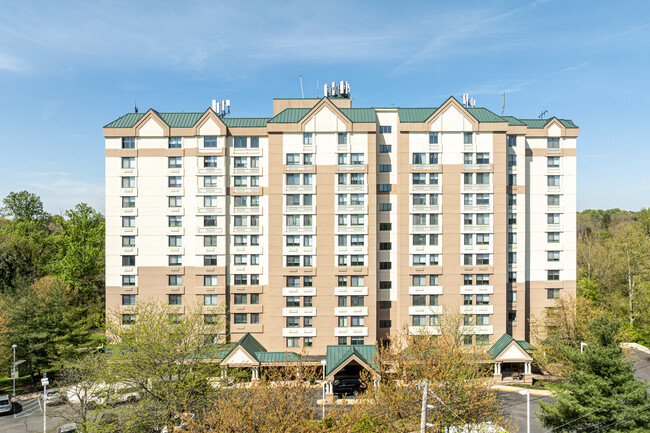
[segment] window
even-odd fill
[[[253,148],[259,148],[259,137],[250,137],[250,147]]]
[[[168,258],[168,262],[169,266],[181,266],[182,264],[182,256],[180,255],[169,255]]]
[[[216,227],[217,225],[217,216],[215,215],[204,215],[203,219],[204,225],[204,227]]]
[[[205,314],[204,317],[204,324],[209,325],[214,325],[219,323],[219,316],[216,314]]]
[[[391,246],[392,246],[390,242],[380,242],[379,247],[380,250],[391,250]]]
[[[235,274],[234,277],[234,284],[237,285],[247,285],[248,283],[248,276],[245,274]]]
[[[507,242],[509,245],[513,245],[517,244],[517,233],[513,233],[511,232],[507,234]]]
[[[515,225],[517,222],[517,214],[515,213],[508,213],[507,216],[507,223],[513,225]]]
[[[204,137],[203,142],[204,148],[216,148],[217,146],[217,137],[215,136],[208,136]]]
[[[517,166],[517,162],[516,155],[514,154],[510,154],[508,155],[507,156],[507,164],[509,167],[513,167]]]
[[[476,164],[480,164],[485,165],[490,164],[489,155],[489,153],[477,153],[476,156]]]
[[[180,176],[169,176],[168,179],[168,187],[181,187],[182,185],[182,177]]]
[[[180,137],[170,137],[168,141],[168,148],[173,149],[178,149],[182,148],[182,138]]]
[[[203,278],[203,285],[213,287],[218,285],[218,279],[217,275],[204,275]]]
[[[168,297],[168,305],[182,305],[182,295],[178,294],[169,294]]]
[[[362,255],[352,255],[351,254],[350,259],[351,266],[364,266],[365,264],[365,257]],[[381,263],[383,262],[380,262],[380,270],[381,268]],[[391,267],[387,268],[390,269],[390,268]]]
[[[390,281],[380,281],[379,284],[379,288],[382,289],[391,289],[392,287],[392,282]]]
[[[303,164],[306,165],[312,165],[313,158],[313,154],[309,153],[305,153],[304,155],[303,153]]]
[[[129,196],[124,196],[126,197],[122,197],[122,208],[134,208],[135,206],[135,197]]]
[[[182,197],[180,196],[169,196],[168,199],[168,206],[176,208],[177,207],[181,207],[182,203]]]
[[[299,165],[300,163],[300,154],[298,153],[288,153],[286,156],[286,165]]]
[[[391,326],[391,320],[379,320],[379,327],[382,328],[390,328]]]
[[[364,225],[364,215],[362,214],[353,214],[350,216],[351,218],[350,226],[357,226]]]
[[[489,254],[476,254],[476,265],[489,265],[490,263],[489,258]]]
[[[473,225],[473,214],[463,214],[463,224],[466,225]]]
[[[516,145],[516,136],[514,135],[507,135],[507,146],[510,147],[515,147]]]
[[[290,296],[286,297],[286,307],[300,307],[300,297],[298,296]]]
[[[516,186],[517,184],[517,178],[516,174],[508,174],[507,177],[507,186]]]
[[[485,314],[480,314],[482,315],[476,315],[476,325],[479,326],[485,326],[489,325],[489,315]]]
[[[489,305],[489,295],[487,294],[477,294],[476,297],[476,305]]]
[[[181,286],[182,284],[182,275],[168,275],[168,285],[171,286]]]
[[[250,313],[250,324],[259,324],[259,313]]]
[[[464,140],[464,144],[472,144],[473,142],[473,133],[469,132],[464,132],[463,134]]]
[[[123,255],[122,257],[121,255],[122,261],[122,266],[135,266],[135,256],[133,255]]]
[[[364,163],[364,154],[362,153],[352,153],[350,156],[350,163],[353,165],[363,165]]]
[[[355,206],[364,205],[365,199],[365,195],[363,194],[350,194],[350,205]]]
[[[507,260],[509,264],[513,264],[517,263],[517,253],[515,252],[508,252],[507,255]]]
[[[350,184],[353,185],[364,185],[365,183],[365,177],[363,173],[354,173],[352,174],[351,175],[351,179]]]
[[[488,234],[477,234],[476,237],[476,244],[479,245],[489,245],[490,241],[490,235]]]
[[[477,274],[476,277],[476,285],[489,285],[489,275],[487,274]]]
[[[464,274],[463,277],[463,284],[467,286],[472,285],[473,285],[473,275],[471,274]]]
[[[215,235],[207,235],[205,236],[204,237],[204,246],[209,247],[217,246],[217,236]]]
[[[122,305],[127,306],[131,306],[135,305],[135,295],[131,294],[126,294],[128,295],[121,295],[122,301]]]
[[[560,289],[558,288],[549,288],[551,289],[547,289],[547,299],[549,299],[550,300],[559,298],[560,294]]]
[[[234,137],[234,147],[237,148],[246,148],[247,146],[247,137]]]
[[[123,177],[121,178],[121,182],[122,188],[135,188],[136,184],[135,177],[131,176],[127,176],[129,177]]]
[[[303,185],[312,185],[313,183],[313,175],[311,174],[303,174]]]
[[[350,296],[350,306],[353,307],[357,307],[364,306],[364,296]]]
[[[133,157],[122,157],[121,162],[121,168],[126,169],[130,169],[135,168],[135,158]]]
[[[237,305],[246,305],[247,303],[247,295],[245,294],[235,293],[234,296],[234,304]]]
[[[517,302],[517,291],[508,291],[507,294],[507,301],[510,302],[514,303]]]
[[[362,316],[351,316],[350,319],[350,326],[353,327],[363,327],[364,325],[364,317]]]
[[[388,125],[386,126],[380,126],[379,129],[379,133],[391,133],[392,131],[392,126]]]
[[[204,305],[207,306],[213,306],[217,305],[217,295],[211,294],[209,295],[204,295]]]
[[[216,168],[217,166],[217,157],[215,156],[204,156],[203,159],[203,167],[206,168]]]
[[[560,214],[558,213],[548,213],[547,216],[547,223],[550,224],[559,224],[560,222]]]
[[[286,340],[286,347],[289,348],[299,347],[300,345],[300,337],[287,337]]]
[[[125,247],[131,247],[135,246],[135,236],[122,236],[122,246]]]
[[[204,255],[203,265],[206,266],[216,266],[217,264],[217,256],[215,255]]]
[[[305,145],[309,145],[313,144],[313,134],[311,133],[304,133],[303,136],[303,144]]]
[[[346,133],[338,133],[338,144],[340,145],[347,144],[348,142],[348,134]]]
[[[379,148],[379,153],[390,153],[392,148],[392,146],[390,145],[380,145]]]
[[[412,181],[413,185],[425,185],[426,183],[426,174],[424,173],[413,173],[412,176]]]
[[[471,173],[464,173],[463,176],[463,184],[466,185],[472,185],[473,183],[473,174]]]
[[[217,176],[203,176],[203,183],[204,187],[217,187]]]
[[[135,137],[123,137],[122,140],[122,148],[125,149],[134,149],[135,147]]]
[[[247,263],[247,255],[243,254],[235,254],[234,257],[234,265],[238,266],[241,265],[246,265]]]
[[[347,345],[347,337],[338,337],[338,345]]]
[[[473,316],[469,315],[464,315],[463,320],[465,326],[471,326],[473,323]]]
[[[550,243],[559,243],[560,241],[560,233],[558,232],[547,232],[547,242]]]
[[[429,144],[438,144],[438,132],[430,132],[429,135]]]
[[[300,256],[298,255],[293,255],[289,256],[286,256],[286,266],[289,267],[295,267],[300,266]]]
[[[560,176],[558,175],[551,175],[547,176],[547,186],[551,187],[555,187],[560,186]]]
[[[490,221],[490,214],[486,213],[480,213],[476,214],[476,224],[479,225],[489,225]]]
[[[412,321],[413,319],[413,326],[426,326],[426,316],[422,315],[414,315]]]
[[[490,173],[476,173],[476,184],[479,185],[488,185],[490,181]]]
[[[547,167],[552,168],[558,168],[560,165],[560,157],[554,156],[552,157],[547,157]]]
[[[556,262],[560,261],[560,251],[547,251],[547,261],[552,262]]]
[[[472,306],[473,304],[473,297],[471,294],[468,294],[464,295],[463,305],[466,306]]]
[[[559,137],[548,137],[547,140],[547,148],[550,149],[559,149],[560,147],[560,141]]]
[[[168,227],[181,227],[182,225],[182,216],[176,215],[172,215],[174,216],[168,216]]]
[[[429,153],[429,161],[428,161],[430,165],[437,165],[439,162],[439,154],[437,153]]]
[[[379,226],[379,230],[382,231],[387,231],[391,230],[392,224],[390,223],[380,223]]]
[[[182,157],[168,157],[168,168],[182,168]]]
[[[380,164],[379,167],[379,172],[391,172],[392,170],[392,165],[390,164]]]
[[[392,189],[392,185],[390,184],[379,184],[378,187],[379,192],[391,192]]]
[[[122,275],[122,286],[135,286],[136,275]]]
[[[560,279],[560,271],[558,270],[548,270],[547,273],[547,280],[550,281],[559,281]]]
[[[559,206],[560,204],[560,195],[547,195],[547,205],[550,206]]]
[[[382,270],[387,270],[391,269],[392,262],[379,262],[380,266],[379,269]]]
[[[415,306],[426,306],[426,295],[413,295],[412,298],[412,305]]]
[[[234,323],[237,324],[247,324],[247,314],[245,313],[235,313],[234,316]]]
[[[517,273],[512,271],[511,271],[507,273],[507,283],[511,284],[517,282]]]
[[[135,314],[122,314],[122,325],[131,325],[135,324]]]

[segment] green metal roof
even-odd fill
[[[129,128],[134,126],[144,115],[144,113],[129,113],[122,116],[116,120],[106,125],[105,128]]]
[[[334,346],[330,345],[327,346],[326,359],[326,374],[329,374],[339,367],[351,357],[355,355],[365,363],[370,366],[373,366],[373,362],[375,350],[374,345],[356,345]]]
[[[247,352],[253,356],[255,356],[255,353],[263,353],[267,351],[250,333],[246,333],[237,343],[237,346],[240,346],[246,350]]]
[[[553,119],[518,119],[522,122],[530,129],[542,129]],[[567,128],[579,128],[573,121],[566,119],[557,119],[561,124]]]
[[[520,348],[526,352],[529,352],[535,348],[527,342],[523,340],[518,341],[508,334],[504,334],[488,349],[487,353],[494,359],[513,341],[520,346]]]
[[[354,123],[376,123],[376,116],[374,108],[340,108],[340,110],[348,119]]]
[[[165,123],[171,127],[193,127],[203,115],[205,113],[157,113]]]
[[[301,121],[304,117],[311,109],[307,108],[287,108],[271,119],[268,123],[297,123]]]
[[[221,119],[227,127],[265,127],[270,118],[231,118],[225,117]]]
[[[500,116],[507,121],[509,126],[525,126],[526,124],[513,116]]]
[[[267,363],[290,362],[294,362],[299,360],[300,356],[293,352],[255,352],[254,357],[261,363]]]
[[[475,108],[471,107],[466,109],[477,121],[485,123],[505,122],[508,121],[487,109],[482,107]]]
[[[434,114],[437,109],[436,107],[432,108],[398,108],[398,115],[400,122],[405,123],[421,123],[425,121]]]

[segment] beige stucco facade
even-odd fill
[[[464,319],[468,344],[490,344],[506,332],[518,340],[529,340],[529,318],[550,306],[558,293],[575,292],[576,128],[571,122],[553,118],[543,123],[502,117],[467,108],[452,98],[419,118],[407,109],[352,109],[349,99],[273,99],[273,119],[222,119],[209,109],[204,113],[131,113],[106,126],[106,295],[108,311],[129,310],[132,303],[145,298],[178,304],[179,312],[192,303],[206,304],[206,310],[227,311],[229,339],[234,340],[249,332],[268,350],[304,350],[323,355],[328,344],[372,344],[406,325],[412,331],[437,330],[444,314],[460,314]]]

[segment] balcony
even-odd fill
[[[368,316],[368,307],[336,307],[334,311],[334,315],[338,317],[339,316]]]
[[[461,286],[460,289],[460,293],[463,294],[493,294],[494,290],[492,285],[481,285],[477,286]]]
[[[439,315],[443,314],[443,306],[409,306],[409,315]]]
[[[316,328],[301,328],[282,328],[282,337],[317,337],[317,332]]]
[[[358,296],[367,296],[369,291],[367,287],[335,287],[335,296],[351,296],[349,295]]]
[[[475,306],[461,306],[460,309],[461,314],[493,314],[493,306],[491,305],[477,305]]]
[[[440,335],[441,333],[441,328],[438,326],[410,326],[409,329],[409,333],[412,335]]]
[[[315,307],[287,307],[282,309],[282,313],[283,317],[291,316],[292,317],[305,317],[303,316],[313,317],[317,315],[316,312],[317,311]]]
[[[365,337],[369,335],[368,327],[334,327],[335,336],[363,336]]]
[[[282,290],[282,295],[286,297],[287,296],[316,296],[317,292],[316,287],[284,287]]]
[[[443,295],[443,286],[409,286],[409,295]]]

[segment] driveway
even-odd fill
[[[41,400],[34,398],[14,402],[13,413],[0,416],[0,433],[43,433],[43,417],[42,404]],[[61,416],[66,414],[66,405],[47,407],[47,428],[48,432],[55,431],[57,427],[68,422]]]

